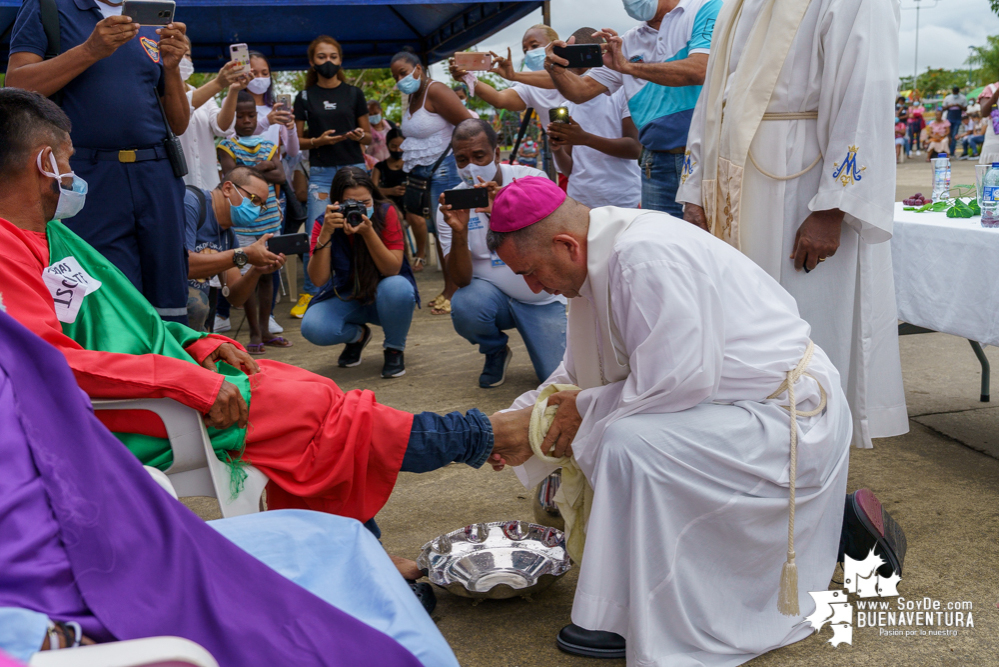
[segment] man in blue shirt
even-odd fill
[[[612,29],[596,33],[608,41],[603,66],[591,69],[581,77],[565,67],[568,61],[552,53],[553,46],[565,46],[558,40],[547,47],[548,56],[545,67],[559,92],[571,102],[581,104],[601,94],[612,94],[623,88],[643,149],[639,162],[642,180],[642,209],[662,211],[682,219],[682,206],[675,201],[685,155],[686,139],[694,109],[704,80],[715,19],[722,4],[721,0],[623,0],[629,16],[643,22],[620,37]]]
[[[71,137],[77,152],[70,161],[74,173],[89,184],[88,205],[66,224],[118,267],[152,304],[164,320],[186,323],[186,267],[183,224],[183,180],[174,176],[164,145],[167,135],[164,116],[175,134],[184,134],[191,111],[178,65],[187,48],[184,24],[175,22],[161,28],[139,26],[107,0],[54,0],[58,11],[59,44],[48,43],[39,0],[24,0],[12,31],[6,85],[56,97],[72,123]]]
[[[274,254],[267,249],[267,242],[274,234],[265,234],[253,244],[240,248],[232,228],[235,219],[247,210],[260,212],[258,202],[267,200],[268,184],[257,171],[246,167],[235,167],[213,191],[201,191],[201,197],[189,188],[185,194],[184,203],[186,221],[185,230],[185,244],[189,255],[188,286],[188,311],[189,325],[196,330],[202,330],[209,311],[209,287],[218,287],[232,305],[240,307],[253,292],[261,276],[272,274],[285,264],[284,254]]]

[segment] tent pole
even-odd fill
[[[544,0],[542,9],[543,13],[543,24],[551,27],[551,4],[550,0]]]

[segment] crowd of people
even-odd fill
[[[60,52],[51,58],[41,0],[25,0],[11,35],[11,56],[0,104],[0,420],[0,459],[14,462],[0,484],[0,649],[26,659],[39,649],[162,635],[192,638],[224,664],[362,665],[376,651],[384,664],[458,664],[427,613],[433,598],[414,563],[380,552],[376,517],[402,472],[425,473],[456,462],[515,471],[530,489],[571,458],[588,482],[582,521],[571,550],[581,569],[571,621],[555,639],[562,650],[579,655],[628,658],[630,664],[737,664],[808,635],[800,617],[844,557],[881,556],[884,576],[902,573],[905,533],[868,490],[846,494],[849,448],[907,432],[890,255],[895,170],[887,134],[893,125],[896,151],[990,152],[998,85],[982,93],[979,121],[964,118],[967,102],[956,89],[923,132],[925,107],[894,106],[898,39],[870,32],[898,22],[889,0],[832,0],[774,7],[707,0],[623,0],[636,26],[624,34],[582,26],[564,40],[549,25],[532,26],[522,37],[523,69],[507,54],[491,54],[491,71],[511,84],[502,90],[450,61],[454,87],[432,79],[426,62],[409,50],[393,55],[389,69],[404,100],[400,124],[344,75],[345,52],[336,38],[321,34],[308,46],[306,86],[292,95],[279,93],[266,56],[252,50],[246,71],[230,62],[198,89],[185,24],[140,27],[107,0],[59,0]],[[502,386],[512,359],[509,331],[522,337],[539,384],[501,412],[406,413],[377,402],[371,389],[343,392],[332,379],[265,358],[269,348],[291,347],[273,315],[287,257],[268,244],[303,230],[304,289],[291,311],[309,345],[339,347],[338,367],[358,367],[377,327],[384,333],[382,378],[399,378],[431,242],[440,260],[445,288],[426,305],[483,355],[480,388]],[[268,512],[205,525],[165,494],[143,466],[167,470],[173,459],[163,425],[140,411],[90,411],[89,399],[170,398],[203,415],[213,447],[237,483],[247,463],[266,474]],[[505,158],[495,127],[467,107],[470,97],[515,114],[532,109],[542,121],[545,142],[524,141],[517,159]],[[601,65],[572,68],[559,49],[574,44],[601,44]],[[531,441],[537,402],[557,408],[541,444]],[[245,346],[220,335],[232,328],[232,308],[243,308],[250,338]],[[482,195],[482,205],[462,209],[447,193]],[[327,567],[334,552],[353,567]]]
[[[977,99],[969,100],[956,85],[935,108],[927,106],[917,99],[911,103],[901,97],[896,103],[895,134],[896,161],[925,154],[927,161],[944,153],[952,159],[977,160],[982,164],[991,164],[999,155],[999,140],[995,129],[996,117],[992,115],[996,108],[998,84],[992,84],[983,88]],[[933,117],[927,122],[929,113]]]

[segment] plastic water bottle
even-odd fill
[[[949,198],[951,171],[950,160],[946,153],[938,153],[937,157],[933,159],[934,171],[932,198],[935,201],[945,200]]]
[[[999,227],[999,162],[993,162],[983,179],[982,198],[980,205],[982,212],[982,227]]]

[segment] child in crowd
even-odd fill
[[[266,202],[252,201],[262,207],[259,216],[251,223],[244,226],[232,226],[241,247],[250,246],[266,233],[280,234],[282,222],[274,184],[284,182],[285,177],[277,152],[278,148],[276,144],[255,133],[257,126],[257,110],[254,98],[245,91],[239,91],[236,109],[235,137],[225,139],[218,146],[218,158],[223,172],[227,173],[237,166],[246,166],[255,169],[269,184],[269,193]],[[251,339],[246,349],[250,354],[263,355],[267,345],[278,347],[290,347],[293,343],[279,336],[271,336],[268,329],[274,286],[271,280],[263,280],[258,284],[256,295],[248,300],[244,306]],[[241,190],[241,194],[248,196],[253,200],[256,196]],[[245,264],[239,268],[244,271],[250,268]],[[234,260],[239,265],[238,255]]]
[[[403,169],[403,152],[401,147],[404,140],[404,137],[399,129],[393,128],[387,133],[386,140],[389,156],[388,158],[376,164],[372,172],[372,180],[385,198],[395,203],[400,211],[404,211],[404,198],[407,177]]]

